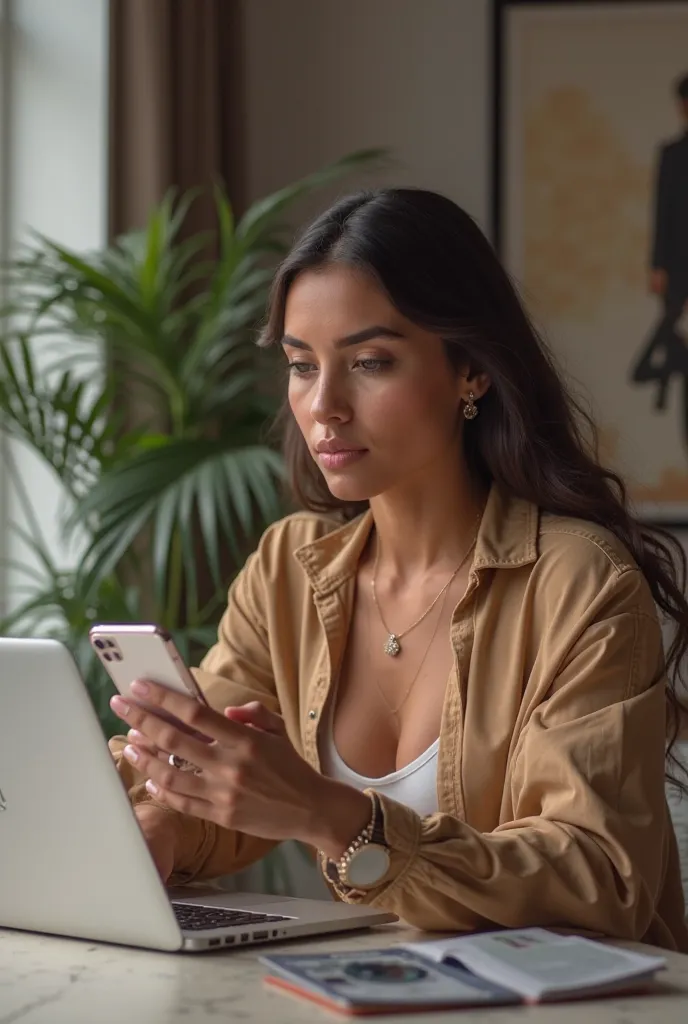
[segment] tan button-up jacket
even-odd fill
[[[677,851],[664,793],[666,707],[660,627],[647,582],[615,536],[591,523],[542,514],[532,504],[503,495],[495,486],[491,492],[479,534],[467,591],[453,613],[450,638],[454,653],[441,722],[437,786],[439,812],[425,818],[384,796],[381,800],[392,864],[385,880],[373,890],[343,897],[386,908],[416,927],[457,931],[497,926],[561,926],[651,942],[688,951]],[[318,734],[328,696],[342,659],[353,606],[357,564],[373,526],[370,512],[343,527],[324,516],[302,512],[272,525],[232,586],[217,640],[195,675],[215,708],[257,699],[283,715],[293,745],[311,765],[319,769]],[[271,843],[177,814],[180,842],[176,881],[216,877],[241,868],[266,852]],[[150,799],[132,766],[117,757],[134,802]],[[123,744],[119,738],[110,742],[117,756]]]

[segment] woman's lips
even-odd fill
[[[317,453],[317,457],[320,463],[324,468],[333,470],[342,469],[358,461],[367,453],[367,449],[350,449],[333,452],[328,452],[322,451]]]

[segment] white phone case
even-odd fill
[[[92,627],[89,632],[89,638],[95,652],[120,694],[128,697],[130,685],[136,679],[146,679],[193,697],[206,704],[206,699],[180,655],[170,635],[160,627],[152,624],[101,624]]]

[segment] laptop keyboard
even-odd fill
[[[233,926],[248,926],[258,924],[287,921],[291,918],[254,912],[172,902],[172,906],[178,923],[181,929],[187,931],[221,929]]]

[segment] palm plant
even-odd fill
[[[10,301],[3,314],[0,341],[0,427],[12,441],[8,463],[24,515],[12,528],[30,556],[12,567],[22,573],[21,600],[0,624],[0,632],[52,634],[64,640],[76,654],[107,734],[115,728],[106,706],[111,687],[87,645],[87,629],[93,621],[137,620],[143,612],[171,631],[190,657],[211,642],[230,578],[265,525],[283,512],[280,456],[265,440],[264,429],[276,402],[255,359],[254,329],[263,311],[275,264],[287,249],[284,217],[296,202],[311,191],[381,158],[380,151],[365,151],[349,157],[253,205],[236,223],[226,195],[215,190],[216,234],[183,237],[192,196],[167,197],[152,214],[145,230],[125,236],[104,251],[83,256],[40,236],[8,267],[5,285]],[[77,568],[56,565],[22,488],[17,462],[25,446],[38,455],[60,482],[66,500],[59,513],[65,542],[81,544]],[[136,390],[139,423],[133,427],[122,408],[132,390]],[[203,256],[211,242],[218,255],[212,262]]]

